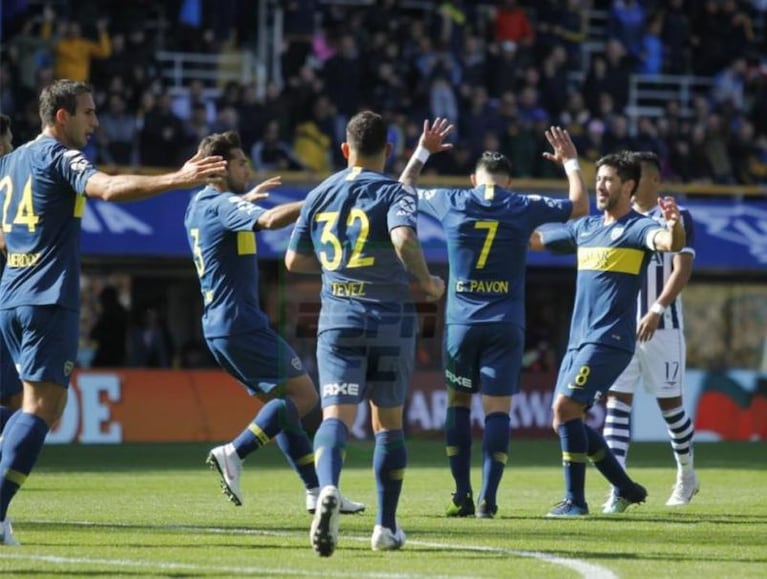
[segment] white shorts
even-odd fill
[[[611,392],[634,394],[640,383],[647,392],[657,398],[670,398],[682,396],[686,364],[686,349],[683,331],[676,329],[661,329],[656,331],[652,339],[648,342],[643,343],[637,342],[636,350],[629,364],[610,389]]]

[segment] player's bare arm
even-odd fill
[[[290,249],[288,249],[285,255],[285,266],[288,271],[296,273],[322,273],[321,265],[313,253],[300,253]]]
[[[658,231],[654,238],[655,251],[672,252],[679,251],[684,247],[686,240],[686,234],[681,220],[681,216],[674,197],[663,197],[658,199],[658,204],[662,211],[664,219],[667,225],[666,229]]]
[[[399,178],[400,182],[406,185],[415,186],[417,180],[429,156],[444,151],[452,149],[453,145],[449,143],[444,143],[444,139],[453,131],[453,125],[446,119],[437,117],[431,125],[428,120],[424,121],[422,134],[417,147]]]
[[[302,201],[296,201],[298,202],[286,203],[270,209],[265,212],[256,220],[256,229],[279,229],[287,226],[293,223],[297,220],[304,202]]]
[[[545,136],[554,152],[544,152],[543,156],[551,162],[562,165],[568,178],[569,188],[568,196],[573,205],[570,217],[571,219],[583,216],[589,213],[588,191],[578,163],[578,157],[576,148],[567,130],[557,126],[553,126],[545,131]]]
[[[533,231],[530,237],[528,245],[529,249],[535,251],[541,251],[545,249],[545,246],[543,242],[542,234],[538,231]]]
[[[671,304],[686,286],[691,276],[692,271],[693,255],[690,253],[680,253],[673,256],[673,268],[656,302],[665,308]],[[662,314],[650,310],[640,319],[637,329],[637,337],[640,342],[647,342],[652,338],[659,325]]]
[[[410,227],[402,226],[391,230],[390,235],[395,251],[406,270],[415,280],[421,290],[426,293],[426,299],[430,301],[438,301],[444,293],[445,289],[444,281],[437,276],[431,275],[423,255],[422,249],[415,230]]]
[[[268,198],[270,190],[282,185],[281,176],[275,176],[264,181],[255,186],[241,197],[244,199],[252,203]]]
[[[227,162],[221,156],[214,156],[204,157],[198,152],[191,158],[177,171],[160,175],[110,175],[100,172],[94,173],[88,180],[86,187],[86,194],[90,197],[95,197],[106,201],[119,202],[134,201],[148,198],[169,190],[189,188],[207,183],[210,178],[220,175],[226,171]]]

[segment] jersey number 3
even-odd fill
[[[320,251],[318,256],[323,268],[330,271],[336,270],[342,265],[343,251],[342,243],[338,236],[336,227],[340,212],[323,212],[316,215],[316,221],[323,224],[319,242],[329,245],[332,251]],[[350,212],[346,222],[347,227],[351,228],[359,221],[359,228],[346,268],[370,267],[374,265],[376,258],[363,256],[364,247],[370,232],[369,220],[365,212],[357,208],[353,208]]]

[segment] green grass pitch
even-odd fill
[[[374,522],[375,492],[371,468],[372,446],[368,443],[350,444],[341,483],[344,493],[369,505],[366,514],[342,517],[339,544],[334,556],[323,560],[314,554],[307,539],[310,517],[304,509],[304,493],[299,481],[275,448],[267,447],[247,460],[243,478],[244,506],[235,508],[219,491],[216,477],[203,464],[209,445],[46,446],[37,468],[13,503],[10,514],[21,548],[0,547],[1,577],[102,576],[186,577],[211,576],[404,578],[408,577],[638,577],[767,577],[767,446],[761,443],[701,443],[696,446],[696,462],[702,486],[700,493],[688,507],[665,508],[675,473],[669,445],[661,443],[633,444],[630,454],[630,474],[649,489],[649,502],[618,516],[593,515],[579,520],[544,519],[543,515],[563,496],[558,441],[513,441],[499,497],[499,515],[495,520],[447,519],[443,515],[452,486],[441,441],[409,440],[409,462],[398,518],[409,537],[402,552],[371,552],[369,541]],[[598,513],[608,490],[605,480],[590,466],[587,476],[587,497],[593,513]],[[475,442],[473,477],[475,490],[479,488],[479,444]]]

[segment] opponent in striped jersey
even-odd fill
[[[497,493],[507,460],[510,437],[510,412],[513,396],[519,392],[525,327],[525,272],[529,238],[534,229],[544,223],[565,221],[588,213],[587,189],[579,170],[568,171],[569,200],[519,194],[511,190],[512,165],[504,155],[488,151],[481,156],[471,177],[472,189],[419,190],[419,210],[440,220],[446,234],[450,274],[449,278],[444,346],[445,382],[449,393],[445,433],[447,454],[456,489],[445,513],[450,517],[476,516],[491,519],[497,512]],[[470,422],[471,400],[474,393],[480,393],[484,414],[482,483],[475,511],[470,473],[472,436]],[[544,133],[554,150],[547,157],[559,164],[577,162],[577,152],[567,132],[558,127],[552,127]]]
[[[225,169],[226,162],[219,158],[192,157],[179,171],[154,176],[110,175],[98,171],[80,151],[99,126],[91,88],[84,83],[61,79],[43,88],[39,101],[39,111],[44,129],[39,137],[0,158],[0,194],[2,198],[2,224],[7,250],[7,263],[0,282],[0,329],[23,382],[22,410],[13,414],[3,431],[3,453],[0,462],[0,544],[15,544],[6,517],[8,506],[34,466],[49,428],[58,420],[65,407],[70,376],[76,361],[79,327],[80,223],[87,197],[94,197],[107,201],[128,201],[146,198],[169,190],[197,186]]]
[[[683,386],[686,364],[686,356],[681,293],[691,275],[694,256],[694,230],[692,217],[687,209],[679,208],[686,235],[686,245],[677,253],[654,253],[647,269],[638,298],[637,329],[638,344],[629,365],[610,388],[607,399],[607,416],[603,435],[619,462],[625,467],[631,437],[631,413],[634,393],[640,384],[655,397],[666,424],[677,465],[676,481],[666,506],[678,506],[688,504],[700,487],[693,465],[693,424],[683,405]],[[663,224],[663,217],[657,206],[661,184],[660,167],[657,155],[651,152],[635,153],[641,165],[641,179],[633,200],[633,208]],[[617,496],[614,488],[602,511],[606,513],[622,512],[626,505]]]
[[[587,515],[589,510],[585,500],[585,462],[590,459],[599,470],[618,490],[619,498],[629,504],[642,503],[648,494],[644,488],[630,479],[600,434],[584,424],[583,415],[599,394],[604,394],[628,364],[635,349],[636,335],[636,300],[649,259],[654,251],[679,251],[685,244],[685,235],[678,209],[672,197],[659,200],[667,225],[663,226],[631,209],[631,200],[640,179],[640,163],[628,152],[605,156],[596,162],[597,206],[604,214],[579,219],[558,230],[533,233],[530,246],[536,249],[545,247],[564,252],[577,252],[577,269],[576,294],[568,349],[560,368],[553,407],[554,425],[561,442],[566,492],[565,499],[548,514],[553,517]]]

